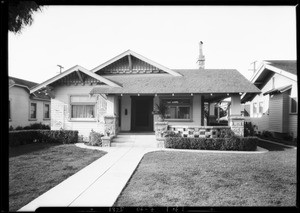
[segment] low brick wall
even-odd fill
[[[169,125],[168,128],[168,130],[174,131],[175,133],[179,133],[183,136],[182,137],[201,138],[219,138],[223,130],[231,129],[231,127],[229,126],[177,126]]]

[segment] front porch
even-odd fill
[[[103,132],[111,131],[111,136],[118,136],[120,131],[121,133],[126,132],[131,134],[139,132],[148,132],[156,135],[156,138],[161,138],[165,131],[170,130],[180,134],[184,137],[198,137],[215,138],[220,137],[223,132],[229,129],[233,130],[238,135],[243,136],[244,130],[244,121],[241,115],[240,95],[239,93],[229,94],[224,94],[106,94],[107,100],[107,107]],[[211,121],[217,117],[215,108],[215,104],[230,96],[231,99],[231,105],[227,112],[228,114],[229,121],[227,126],[221,126],[209,125]],[[161,122],[158,115],[152,113],[156,105],[163,103],[167,104],[168,109],[165,120]],[[205,103],[208,107],[208,115],[205,116]],[[114,140],[118,141],[119,139]]]

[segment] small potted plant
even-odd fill
[[[153,112],[151,113],[154,114],[155,114],[159,116],[158,121],[165,121],[163,120],[167,117],[166,116],[168,108],[164,103],[159,103],[161,104],[156,104]]]

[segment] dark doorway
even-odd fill
[[[145,97],[132,96],[131,111],[132,109],[131,116],[131,131],[153,131],[153,117],[152,113],[153,109],[153,96],[143,96]]]

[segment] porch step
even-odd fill
[[[113,147],[149,147],[154,148],[157,146],[157,142],[154,134],[141,134],[143,133],[135,134],[136,133],[130,134],[121,134],[123,133],[119,134],[112,140],[111,145]]]

